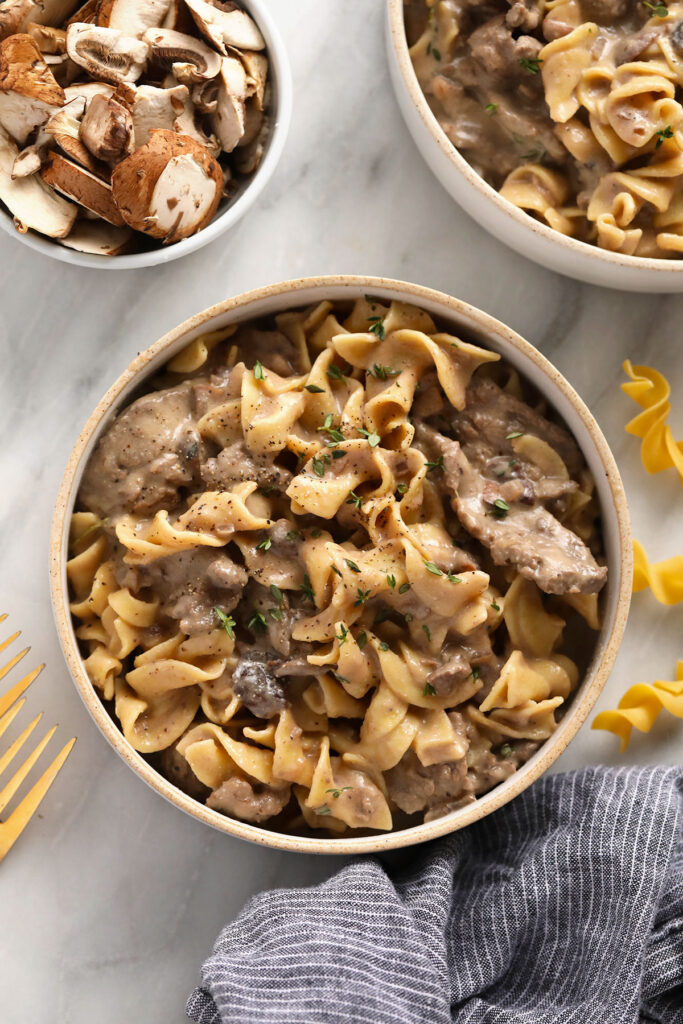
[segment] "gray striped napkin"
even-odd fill
[[[187,1015],[200,1024],[450,1024],[454,1021],[481,1024],[681,1024],[683,1020],[683,768],[589,769],[576,773],[546,777],[500,811],[468,829],[410,853],[410,869],[391,870],[375,859],[359,859],[317,888],[267,891],[251,900],[236,921],[225,927],[202,971],[202,984],[188,1000]]]

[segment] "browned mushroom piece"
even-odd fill
[[[218,207],[223,189],[223,176],[220,165],[203,146],[187,136],[166,130],[152,131],[150,141],[116,166],[112,178],[114,200],[123,218],[132,228],[169,243],[188,237],[206,226],[212,219]]]
[[[242,50],[261,50],[265,48],[265,42],[260,31],[250,16],[231,0],[184,0],[199,29],[207,40],[223,54],[227,55],[229,46]]]
[[[99,0],[96,13],[96,22],[98,26],[117,29],[127,36],[140,36],[148,29],[162,25],[171,5],[171,0]]]
[[[218,84],[216,112],[210,116],[211,125],[225,152],[232,152],[241,140],[245,131],[246,111],[247,77],[242,63],[233,57],[225,57],[222,61]]]
[[[121,227],[125,223],[113,199],[111,186],[85,168],[55,152],[51,154],[47,164],[42,168],[40,173],[44,182],[61,193],[110,223]]]
[[[146,63],[149,49],[147,44],[142,40],[125,35],[117,29],[100,27],[82,23],[73,23],[67,30],[67,52],[71,59],[87,71],[90,76],[96,79],[117,83],[124,82],[135,82],[141,75]]]
[[[5,0],[0,5],[0,39],[8,38],[11,34],[25,32],[29,23],[52,24],[60,25],[74,10],[77,0]]]
[[[0,123],[20,145],[24,144],[33,131],[44,124],[55,110],[65,102],[65,93],[52,74],[34,40],[27,34],[17,34],[0,42]]]
[[[81,141],[96,159],[111,163],[115,163],[129,155],[134,149],[134,141],[133,118],[130,110],[114,96],[107,98],[99,94],[91,100],[81,120],[79,133]]]
[[[109,169],[99,161],[94,158],[92,154],[84,145],[80,137],[81,120],[86,108],[86,97],[78,96],[71,100],[52,117],[45,126],[45,133],[53,138],[56,143],[68,157],[80,164],[96,176],[106,178],[110,175]]]
[[[26,30],[27,34],[33,39],[42,54],[61,55],[66,54],[66,30],[33,22],[27,25]]]

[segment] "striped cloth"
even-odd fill
[[[188,1017],[199,1024],[462,1024],[681,1024],[683,1020],[683,768],[592,769],[544,778],[505,808],[468,829],[409,853],[409,869],[392,870],[375,859],[359,859],[317,888],[268,891],[252,899],[235,922],[225,927],[202,971],[202,983],[186,1004]]]

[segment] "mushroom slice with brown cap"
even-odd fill
[[[26,32],[34,41],[42,54],[60,55],[66,53],[66,31],[58,28],[33,22],[27,25]]]
[[[52,153],[45,167],[40,172],[42,179],[49,185],[113,225],[122,226],[124,222],[113,199],[111,186],[84,168],[57,153]]]
[[[24,32],[30,22],[45,24],[60,25],[75,9],[77,0],[5,0],[0,5],[0,40],[13,34]]]
[[[13,216],[18,230],[24,234],[29,228],[53,238],[62,238],[70,232],[77,216],[77,207],[63,199],[45,185],[39,175],[34,175],[12,179],[12,173],[18,154],[18,150],[14,142],[4,130],[0,127],[0,198]]]
[[[247,97],[253,97],[258,110],[262,110],[264,106],[264,98],[267,80],[268,66],[268,59],[261,53],[242,51],[234,51],[231,55],[240,60],[244,66],[247,74]]]
[[[99,4],[99,0],[86,0],[86,2],[82,7],[78,8],[72,16],[66,22],[63,26],[67,31],[71,24],[81,23],[96,24],[97,10]]]
[[[17,34],[0,42],[0,123],[22,146],[34,130],[46,122],[51,114],[65,102],[65,93],[56,81],[33,39],[28,34]]]
[[[227,46],[248,50],[261,50],[265,48],[265,40],[252,18],[235,3],[230,0],[223,2],[219,0],[184,0],[198,27],[207,40],[213,44],[222,54],[227,55]]]
[[[194,84],[191,93],[191,97],[196,111],[202,114],[216,113],[218,100],[218,84],[217,79]]]
[[[246,113],[245,105],[247,85],[246,73],[240,61],[231,57],[224,57],[222,61],[220,75],[218,79],[217,108],[215,113],[210,118],[213,130],[217,136],[225,152],[230,152],[237,146],[244,134]]]
[[[107,177],[110,172],[107,167],[96,160],[80,139],[80,124],[86,108],[86,98],[79,96],[69,102],[50,119],[45,127],[45,131],[69,157],[82,165],[98,177]]]
[[[189,137],[168,130],[155,130],[146,144],[124,160],[114,169],[112,181],[114,198],[124,219],[132,228],[169,243],[188,237],[208,225],[217,210],[222,195],[223,177],[220,166],[205,148]]]
[[[130,110],[113,96],[108,98],[98,95],[91,100],[81,120],[79,134],[81,141],[96,159],[111,163],[118,162],[134,150],[134,137],[133,118]]]
[[[99,219],[94,220],[79,220],[69,234],[64,238],[59,240],[64,246],[81,252],[105,256],[111,256],[118,255],[125,251],[133,239],[133,233],[129,227],[118,227]]]
[[[167,14],[163,22],[162,27],[189,34],[196,32],[196,25],[184,1],[185,0],[172,0]]]
[[[67,103],[78,97],[85,99],[87,103],[96,95],[112,96],[116,88],[111,84],[105,82],[85,81],[66,86],[64,90]]]
[[[162,25],[170,7],[171,0],[99,0],[96,21],[99,26],[117,29],[129,36],[141,36],[147,29]]]
[[[150,47],[152,59],[163,67],[170,67],[175,77],[184,84],[215,78],[219,73],[221,66],[221,58],[217,53],[200,40],[192,36],[168,29],[151,29],[146,31],[143,37]]]
[[[67,51],[72,60],[85,69],[91,77],[116,83],[123,82],[135,82],[141,75],[146,63],[149,48],[145,42],[136,38],[123,35],[119,30],[95,26],[76,22],[67,28]]]

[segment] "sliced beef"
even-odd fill
[[[639,8],[640,4],[633,4],[632,0],[580,0],[581,10],[585,21],[594,21],[602,25],[609,25],[626,15],[635,6]]]
[[[473,468],[457,442],[435,434],[433,440],[435,448],[443,455],[446,486],[450,492],[453,506],[466,530],[488,548],[495,564],[512,565],[524,576],[534,581],[544,592],[557,594],[574,593],[594,593],[601,589],[607,577],[607,568],[598,565],[590,551],[577,535],[564,527],[542,506],[500,508],[495,502],[504,500],[499,489]]]
[[[397,765],[384,774],[390,799],[404,812],[410,814],[444,804],[460,797],[467,774],[467,763],[464,757],[456,761],[446,762],[426,767],[422,765],[414,751],[410,748]],[[452,712],[449,716],[455,732],[464,738],[466,729],[463,717],[459,712]]]
[[[253,367],[258,359],[266,368],[283,377],[302,372],[301,355],[294,342],[281,331],[268,331],[246,326],[240,329],[231,341],[238,346],[241,356],[249,368]]]
[[[236,777],[230,777],[211,793],[206,802],[208,807],[245,821],[260,823],[281,813],[289,802],[291,789],[289,785],[278,788]]]
[[[507,0],[510,8],[506,16],[506,22],[508,26],[514,30],[521,30],[528,32],[537,28],[540,22],[542,14],[542,5],[539,0]]]
[[[270,457],[258,457],[251,454],[242,441],[238,441],[221,450],[216,457],[208,459],[202,463],[200,472],[203,485],[208,489],[217,491],[228,490],[236,484],[245,481],[255,481],[262,487],[275,489],[284,493],[293,475],[286,469],[277,465]]]
[[[227,554],[208,547],[197,547],[162,558],[148,564],[130,568],[122,583],[137,592],[146,588],[161,602],[161,611],[170,618],[178,621],[181,630],[190,635],[217,627],[216,607],[226,614],[234,610],[239,602],[248,578],[244,568],[232,561]]]
[[[431,686],[437,695],[445,697],[456,692],[460,684],[466,680],[473,673],[469,662],[463,653],[457,652],[449,656],[447,661],[428,675],[424,684]]]
[[[258,718],[271,719],[288,706],[283,685],[275,675],[269,663],[273,661],[273,656],[258,648],[241,646],[237,648],[239,660],[232,677],[232,689],[246,707]]]
[[[210,791],[208,787],[204,786],[194,774],[189,764],[183,755],[177,751],[175,744],[162,752],[159,757],[159,769],[165,778],[189,796],[199,801],[204,802]]]
[[[472,55],[488,75],[503,82],[518,80],[524,75],[530,78],[541,79],[540,74],[533,75],[522,67],[520,60],[536,60],[543,44],[532,36],[524,35],[515,38],[504,14],[500,14],[481,25],[471,33],[468,43]],[[538,91],[542,93],[542,80],[537,85]]]
[[[179,490],[189,485],[196,479],[202,444],[193,416],[192,393],[188,382],[178,386],[145,395],[134,402],[120,414],[100,440],[88,463],[80,488],[79,501],[83,507],[100,515],[113,518],[124,512],[151,514],[162,508],[171,509],[180,502]]]
[[[579,449],[571,435],[562,427],[543,416],[530,406],[504,391],[492,381],[484,378],[474,379],[467,390],[466,408],[453,418],[453,429],[468,458],[476,463],[477,446],[482,446],[479,450],[514,459],[515,455],[509,435],[521,433],[533,435],[543,440],[559,454],[567,467],[570,477],[576,477],[585,465]]]

